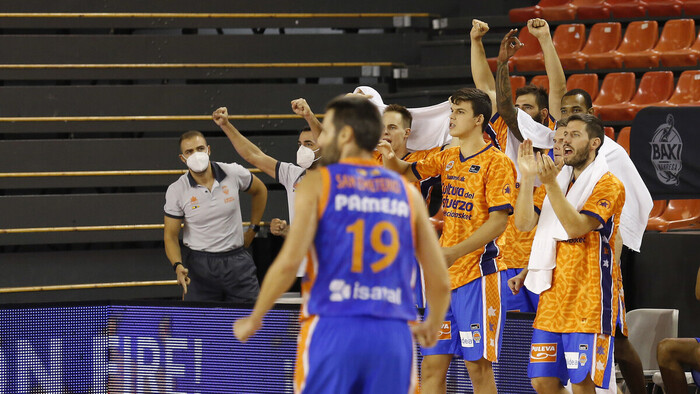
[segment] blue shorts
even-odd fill
[[[509,289],[504,293],[504,300],[507,312],[508,311],[527,312],[536,313],[539,300],[539,294],[533,293],[523,286],[517,295],[513,294],[508,287],[505,288]],[[514,277],[524,270],[520,268],[518,269],[508,269],[504,272],[508,280]]]
[[[446,354],[452,354],[463,358],[468,361],[476,361],[482,358],[496,363],[500,348],[503,328],[505,321],[505,310],[502,306],[503,291],[508,291],[506,275],[501,272],[497,272],[477,279],[453,290],[451,294],[451,304],[444,321],[438,342],[433,348],[420,348],[423,356]]]
[[[528,374],[529,378],[546,377],[558,377],[564,387],[570,379],[572,384],[579,384],[589,375],[597,387],[608,389],[613,365],[614,337],[603,334],[577,333],[556,333],[534,329],[532,339],[530,362],[528,368]]]
[[[424,290],[424,280],[423,271],[419,264],[416,262],[417,267],[416,272],[417,277],[416,280],[414,290],[415,303],[417,308],[425,308],[426,304]]]
[[[382,319],[362,316],[344,317],[324,317],[315,316],[303,321],[299,336],[294,384],[295,393],[380,393],[406,393],[414,391],[417,383],[417,373],[413,341],[408,322],[394,319]]]

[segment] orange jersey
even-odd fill
[[[427,205],[430,201],[430,195],[433,187],[440,184],[440,176],[424,179],[412,183],[421,193]],[[410,152],[401,158],[401,160],[412,163],[422,160],[435,153],[442,151],[446,146],[440,146],[429,149]],[[373,153],[374,160],[381,165],[383,165],[383,156],[376,149]]]
[[[522,232],[515,227],[514,220],[514,216],[511,215],[508,220],[508,223],[503,237],[499,237],[498,245],[502,252],[504,263],[508,269],[520,269],[528,266],[534,236],[536,231],[536,227],[528,232]],[[520,190],[520,185],[517,181],[513,199],[517,202],[517,197]]]
[[[491,119],[489,124],[491,127],[492,131],[487,129],[487,134],[493,142],[495,146],[505,152],[509,136],[508,127],[500,114],[496,113]],[[555,130],[556,122],[550,114],[543,124],[552,130]]]
[[[563,333],[599,333],[613,335],[619,306],[617,281],[620,274],[620,268],[614,261],[615,236],[618,230],[619,221],[625,200],[625,191],[622,182],[609,172],[601,177],[580,212],[595,218],[599,221],[602,227],[577,238],[557,242],[556,255],[556,267],[553,271],[552,284],[551,288],[541,293],[534,327],[541,330]],[[546,194],[545,186],[537,188],[534,199],[534,204],[539,213]]]
[[[417,178],[422,179],[441,175],[442,185],[442,207],[444,214],[444,224],[440,244],[444,247],[450,247],[467,239],[488,220],[490,212],[501,210],[511,211],[514,203],[513,192],[515,185],[515,168],[511,160],[503,153],[491,145],[487,145],[484,149],[469,157],[463,157],[459,147],[452,147],[433,154],[412,164],[412,170]],[[449,269],[452,289],[457,288],[482,276],[506,269],[496,242],[497,238],[468,254],[457,259]]]

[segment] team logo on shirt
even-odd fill
[[[580,353],[579,360],[579,361],[580,366],[585,366],[585,365],[587,361],[587,357],[585,353]]]
[[[602,199],[597,202],[597,205],[606,209],[610,207],[611,205],[611,204],[608,200],[604,199]]]
[[[503,194],[506,195],[510,195],[512,190],[512,188],[510,184],[506,184],[503,189]]]
[[[191,203],[194,204],[198,202],[198,200],[196,196],[192,196],[190,200]]]
[[[454,164],[454,161],[449,161],[451,162],[448,162],[445,168],[445,171],[448,171],[453,168]]]
[[[531,353],[530,360],[532,363],[549,362],[557,362],[557,343],[545,343],[543,344],[531,344]]]
[[[227,186],[225,185],[223,185],[222,188],[223,193],[227,195],[229,194],[229,190]]]
[[[469,171],[470,173],[474,173],[475,174],[479,172],[481,167],[478,165],[471,165]]]

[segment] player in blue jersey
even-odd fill
[[[296,191],[295,218],[282,249],[268,271],[252,315],[234,323],[234,333],[239,340],[245,341],[261,327],[263,316],[292,284],[299,264],[308,250],[307,271],[302,284],[304,302],[295,373],[295,392],[322,393],[406,393],[414,391],[417,377],[412,336],[424,346],[433,346],[449,303],[450,290],[445,261],[420,193],[397,174],[378,165],[371,158],[382,131],[382,120],[376,108],[366,99],[355,97],[334,99],[328,106],[323,125],[324,131],[318,141],[326,167],[308,173]],[[416,279],[415,257],[423,267],[430,312],[423,322],[409,327],[409,322],[416,319],[412,289]]]

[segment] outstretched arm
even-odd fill
[[[415,175],[411,169],[411,163],[402,160],[398,158],[388,142],[381,140],[377,146],[377,150],[382,154],[384,167],[394,171],[405,177],[409,182],[414,182],[420,180]]]
[[[512,133],[520,141],[524,141],[519,129],[517,119],[517,110],[512,100],[512,92],[509,75],[508,66],[508,61],[523,45],[516,36],[517,29],[512,29],[504,38],[501,43],[498,57],[496,81],[496,94],[497,108],[499,113]]]
[[[271,177],[276,178],[276,171],[277,160],[262,152],[260,148],[242,135],[228,120],[228,113],[226,107],[220,107],[212,114],[212,118],[217,125],[222,129],[227,136],[237,152],[242,158]]]
[[[472,28],[470,32],[471,44],[471,54],[470,59],[472,77],[476,87],[488,94],[492,104],[492,115],[497,111],[496,100],[496,87],[494,77],[489,67],[486,56],[482,40],[483,36],[488,32],[489,28],[488,24],[476,19],[472,19]]]
[[[308,250],[316,233],[317,225],[318,204],[321,188],[321,174],[317,171],[309,171],[295,191],[295,219],[292,223],[289,233],[281,250],[270,267],[263,281],[258,298],[253,311],[249,317],[238,320],[234,325],[234,334],[239,340],[244,342],[262,326],[262,319],[280,296],[291,287],[295,280],[298,268],[305,254]]]
[[[322,124],[311,110],[310,106],[308,104],[305,99],[301,98],[292,101],[291,106],[294,113],[303,117],[306,121],[310,128],[314,138],[317,141],[322,131]]]
[[[566,79],[563,68],[553,43],[548,23],[544,19],[536,18],[528,21],[528,30],[533,36],[537,38],[543,51],[546,72],[549,82],[549,114],[556,119],[561,119],[561,100],[566,91]]]

